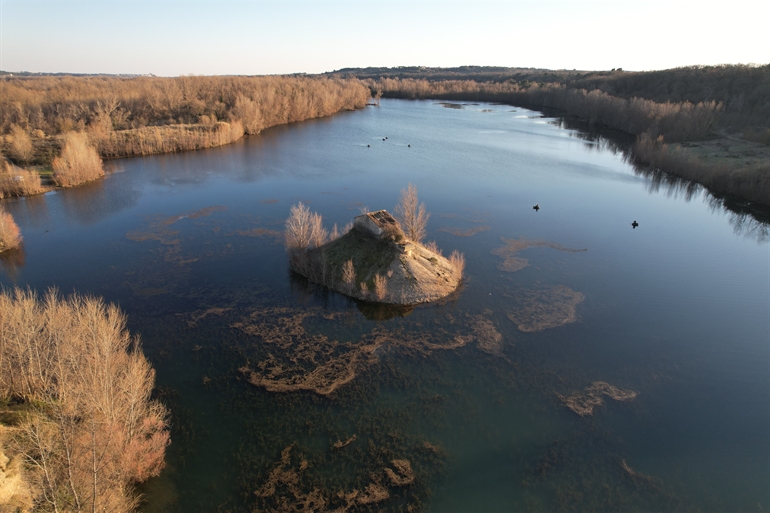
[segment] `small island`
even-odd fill
[[[292,270],[314,282],[324,285],[330,289],[359,300],[388,304],[409,306],[439,300],[453,293],[461,283],[464,266],[464,256],[454,250],[449,258],[444,257],[434,243],[423,245],[407,236],[398,221],[386,209],[360,215],[339,235],[335,227],[330,237],[326,234],[319,215],[311,213],[303,204],[292,207],[292,214],[287,223],[287,246]],[[304,225],[310,228],[303,231]]]

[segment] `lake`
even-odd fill
[[[543,510],[768,511],[770,504],[770,260],[767,209],[712,196],[698,186],[634,168],[624,156],[625,141],[577,128],[569,121],[506,105],[383,100],[381,106],[273,129],[217,149],[106,162],[106,178],[78,188],[3,203],[23,230],[23,250],[0,259],[2,285],[95,294],[121,306],[156,370],[157,397],[170,407],[172,440],[163,474],[143,485],[144,511],[247,511],[301,504],[330,509],[406,511],[480,511]],[[436,304],[401,310],[354,302],[290,274],[282,240],[283,224],[292,205],[301,201],[323,216],[326,227],[343,226],[364,209],[391,211],[410,182],[431,213],[427,237],[447,254],[456,249],[466,256],[465,280],[458,293]],[[284,385],[285,392],[272,392],[248,380]]]

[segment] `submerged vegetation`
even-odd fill
[[[33,292],[17,289],[0,293],[0,372],[0,452],[11,465],[3,469],[5,480],[0,483],[0,493],[10,497],[21,511],[97,511],[130,512],[139,504],[133,485],[158,474],[163,467],[165,449],[169,442],[166,408],[150,398],[154,383],[154,371],[141,351],[138,339],[130,336],[125,327],[126,317],[113,305],[106,305],[98,299],[76,295],[62,298],[52,289],[41,299]]]

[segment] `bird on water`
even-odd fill
[[[539,204],[535,204],[537,205],[533,206],[533,209],[537,211],[539,211],[540,207],[539,208]]]
[[[638,224],[636,220],[635,219],[632,223],[632,228],[635,229],[638,225],[639,227],[639,222]]]

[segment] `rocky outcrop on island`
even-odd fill
[[[308,249],[294,249],[287,243],[293,270],[311,280],[343,294],[360,300],[399,305],[412,305],[434,301],[446,297],[457,289],[461,281],[464,262],[463,256],[455,251],[446,259],[436,247],[427,247],[407,238],[396,219],[384,210],[364,214],[355,218],[353,225],[346,233],[332,240]]]

